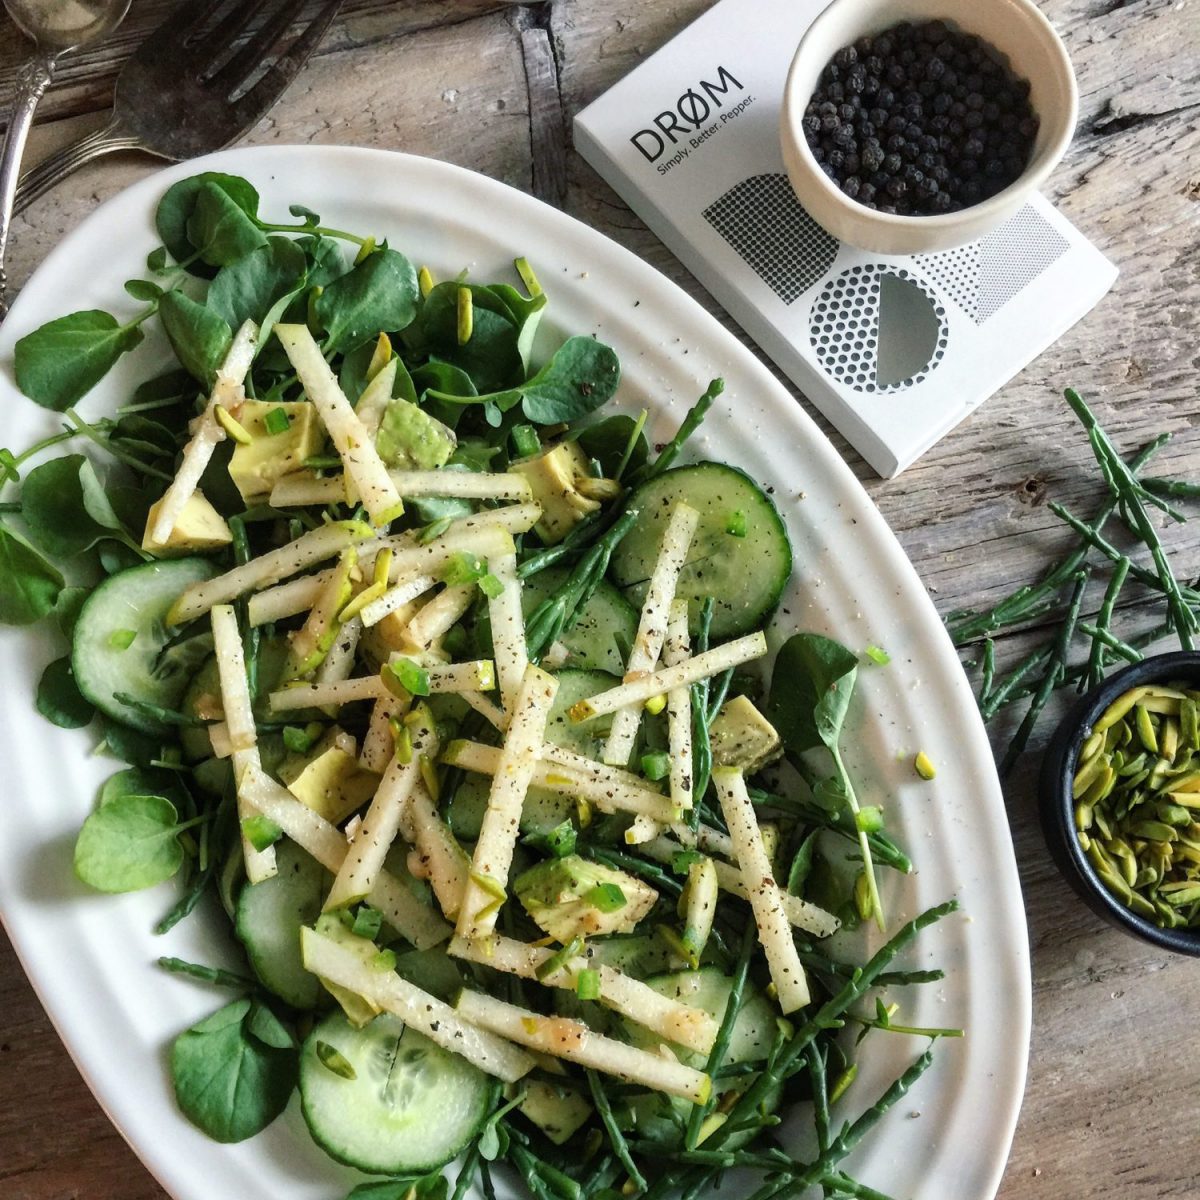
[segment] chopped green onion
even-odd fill
[[[541,441],[533,426],[526,424],[521,424],[514,427],[511,432],[511,437],[514,450],[518,458],[525,458],[538,454],[541,449]]]
[[[580,971],[576,978],[576,989],[578,998],[582,1000],[598,1000],[600,996],[600,972],[596,969],[588,968]]]
[[[375,954],[370,961],[370,965],[375,969],[382,972],[390,972],[395,970],[397,960],[396,955],[391,949],[384,949]]]
[[[619,885],[609,882],[595,884],[584,896],[584,901],[592,906],[602,913],[608,914],[618,911],[625,906],[627,902],[624,893]]]
[[[673,853],[670,864],[672,872],[677,875],[684,876],[688,874],[692,866],[701,861],[704,856],[699,852],[693,849],[687,849]]]
[[[735,537],[744,538],[747,534],[747,520],[746,515],[742,510],[738,510],[732,513],[726,526],[726,533]]]
[[[422,297],[427,297],[435,285],[434,280],[427,266],[422,266],[418,273],[418,282],[420,293]]]
[[[109,636],[108,643],[111,648],[122,651],[128,649],[133,643],[137,636],[136,631],[128,629],[114,630]]]
[[[535,976],[540,982],[565,967],[570,960],[580,953],[583,947],[583,942],[581,938],[576,936],[535,968]]]
[[[658,781],[666,777],[670,771],[670,758],[668,754],[662,751],[653,751],[641,756],[641,767],[643,775],[649,780]]]
[[[281,406],[268,411],[263,418],[266,432],[271,435],[285,434],[290,428],[290,419],[286,411]]]
[[[241,825],[242,834],[255,850],[261,852],[266,850],[279,840],[282,835],[281,828],[268,818],[260,814],[256,814],[242,820]]]
[[[489,572],[484,575],[479,579],[478,584],[481,591],[490,599],[496,599],[504,592],[504,586],[498,577]]]
[[[307,752],[319,738],[323,731],[323,726],[318,723],[314,722],[303,728],[292,726],[285,726],[282,736],[285,746],[291,752],[302,754]]]
[[[443,582],[450,586],[454,586],[476,582],[488,573],[486,563],[477,556],[464,552],[459,552],[450,559],[442,575]]]
[[[864,652],[869,659],[877,665],[883,666],[889,664],[891,660],[890,656],[886,651],[879,647],[874,645],[868,645]]]
[[[428,696],[430,692],[430,683],[428,671],[410,658],[397,658],[386,664],[383,669],[383,681],[390,691],[396,690],[390,685],[393,679],[401,690],[411,696]]]
[[[857,1063],[849,1065],[837,1078],[829,1092],[829,1105],[836,1104],[845,1093],[853,1082],[857,1074]]]
[[[863,806],[855,815],[855,824],[858,831],[865,833],[879,833],[883,828],[883,819],[882,810],[875,806]]]
[[[666,708],[667,699],[665,695],[660,694],[645,701],[643,706],[645,711],[651,715],[658,715]]]
[[[566,820],[546,833],[532,834],[523,839],[526,845],[543,850],[555,858],[562,858],[574,853],[577,840],[577,832],[571,820]]]
[[[932,780],[936,774],[936,769],[932,761],[924,751],[919,751],[915,757],[913,765],[916,772],[923,780]]]
[[[354,916],[352,931],[355,935],[373,941],[378,936],[382,923],[382,913],[378,910],[364,904],[359,907]]]

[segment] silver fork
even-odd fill
[[[83,164],[108,152],[137,150],[174,162],[219,150],[235,141],[267,112],[300,71],[344,1],[328,0],[285,50],[280,47],[287,32],[305,5],[305,0],[214,0],[194,3],[186,0],[140,45],[123,67],[116,82],[112,117],[106,126],[53,154],[21,177],[15,203],[18,212]],[[243,45],[237,46],[238,37],[255,26]]]

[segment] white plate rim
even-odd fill
[[[804,467],[831,490],[829,499],[878,556],[878,578],[894,588],[907,622],[897,635],[917,648],[920,674],[910,684],[935,689],[951,725],[942,743],[955,751],[954,772],[973,786],[975,835],[993,855],[987,875],[999,904],[996,912],[977,913],[970,919],[998,923],[990,953],[1002,966],[1004,1034],[1014,1051],[999,1078],[956,1080],[957,1093],[988,1099],[988,1137],[975,1128],[977,1162],[955,1166],[936,1140],[929,1143],[921,1193],[984,1200],[995,1194],[1006,1162],[1024,1087],[1032,1012],[1028,944],[1015,861],[1002,797],[986,735],[951,643],[911,564],[856,478],[817,426],[762,364],[694,300],[643,260],[580,222],[504,184],[450,164],[391,151],[351,147],[277,146],[234,149],[164,169],[105,202],[57,245],[24,289],[0,333],[0,402],[22,403],[11,380],[11,351],[16,336],[72,307],[59,302],[56,280],[80,281],[73,263],[97,233],[131,221],[144,227],[158,197],[171,182],[202,170],[225,170],[260,182],[277,174],[297,178],[391,177],[411,195],[445,196],[448,211],[482,213],[525,229],[540,242],[569,247],[589,269],[545,281],[571,298],[586,291],[588,274],[617,278],[638,296],[647,313],[670,313],[672,326],[687,330],[704,346],[690,365],[734,378],[781,430],[795,435]],[[160,1128],[131,1098],[109,1047],[83,1035],[123,1028],[113,1013],[80,1006],[59,963],[43,942],[39,907],[24,902],[4,861],[8,836],[0,839],[0,917],[50,1018],[98,1101],[154,1176],[178,1200],[202,1200],[214,1179],[201,1183],[185,1173],[197,1154],[221,1173],[220,1155],[251,1163],[256,1152],[201,1141],[169,1107]],[[629,320],[613,302],[586,300],[616,328]],[[836,558],[824,563],[831,589],[850,594]],[[973,994],[967,979],[968,1003],[995,1005],[996,999]],[[0,809],[0,832],[12,832],[12,814]],[[626,358],[626,378],[648,373]],[[888,1162],[888,1152],[870,1152],[862,1162]],[[970,1191],[935,1191],[953,1179]],[[659,355],[663,361],[676,367],[681,350]],[[922,727],[917,736],[940,737],[932,727]],[[415,218],[399,197],[396,210]],[[813,621],[825,620],[817,605]],[[138,274],[133,257],[127,274]],[[269,1189],[252,1195],[282,1195]]]

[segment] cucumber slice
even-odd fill
[[[583,608],[577,620],[561,640],[569,652],[563,667],[605,671],[618,677],[623,675],[629,652],[637,632],[639,613],[616,587],[603,580]],[[527,620],[538,605],[561,590],[571,573],[567,568],[550,567],[533,575],[523,582],[522,607]]]
[[[172,726],[115,699],[119,692],[164,708],[177,709],[193,675],[212,648],[211,635],[198,634],[165,651],[172,634],[164,625],[165,614],[188,585],[216,576],[217,566],[205,559],[193,557],[145,563],[117,573],[101,583],[82,606],[73,634],[72,669],[81,693],[105,715],[125,725],[152,734],[166,733]]]
[[[684,501],[699,512],[700,520],[675,594],[689,601],[693,633],[703,599],[711,594],[715,602],[711,634],[714,639],[727,639],[761,628],[779,601],[792,569],[792,552],[786,529],[771,499],[742,471],[724,464],[707,462],[664,472],[635,489],[628,502],[642,514],[633,530],[618,544],[611,561],[611,576],[639,609],[659,551],[665,525],[676,502]],[[730,526],[744,523],[744,537],[729,532]]]
[[[554,672],[559,688],[547,719],[545,741],[596,759],[610,731],[612,715],[581,723],[573,722],[568,717],[569,709],[579,701],[589,698],[620,684],[620,677],[604,671],[564,668]]]
[[[361,1029],[355,1029],[340,1010],[326,1017],[307,1038],[301,1052],[299,1084],[303,1114],[315,1141],[336,1160],[369,1173],[390,1176],[424,1175],[455,1158],[478,1132],[494,1106],[497,1084],[471,1063],[444,1050],[390,1014],[382,1014]],[[330,1054],[330,1047],[349,1065],[349,1071]],[[347,1079],[335,1067],[355,1076]]]
[[[741,1009],[734,1025],[723,1064],[764,1061],[769,1057],[780,1019],[777,1012],[765,996],[748,986]],[[731,981],[718,967],[703,967],[697,970],[648,977],[645,982],[661,994],[705,1010],[719,1022],[723,1018],[731,989]],[[629,1106],[629,1124],[641,1136],[656,1140],[667,1140],[677,1135],[680,1121],[686,1122],[691,1106],[686,1101],[655,1092],[632,1097]],[[626,1037],[632,1044],[655,1050],[662,1040],[643,1027],[623,1018]],[[672,1048],[679,1060],[699,1069],[704,1069],[707,1057],[674,1044]],[[724,1083],[715,1080],[714,1099],[720,1112],[720,1096],[727,1091],[744,1087],[744,1082],[735,1079]],[[753,1130],[731,1137],[723,1146],[735,1150],[753,1136]],[[783,1088],[776,1088],[764,1099],[768,1109],[778,1104]]]
[[[256,974],[268,989],[296,1009],[311,1009],[317,1006],[323,995],[323,988],[316,977],[303,968],[301,957],[300,928],[315,922],[320,915],[323,902],[332,884],[332,876],[305,851],[293,842],[283,839],[275,846],[278,872],[274,877],[242,888],[237,900],[235,928]]]

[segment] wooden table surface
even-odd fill
[[[1200,478],[1200,7],[1195,0],[1040,0],[1072,52],[1081,92],[1079,133],[1049,185],[1049,195],[1121,268],[1118,283],[1098,308],[897,480],[879,481],[838,436],[831,434],[897,534],[943,613],[996,599],[1035,575],[1071,542],[1044,502],[1055,498],[1086,512],[1100,499],[1091,452],[1058,395],[1068,383],[1087,393],[1119,446],[1131,449],[1164,429],[1175,435],[1159,459],[1161,473]],[[402,149],[454,161],[521,188],[573,213],[643,256],[732,324],[638,219],[570,148],[571,116],[709,6],[709,0],[566,0],[518,7],[479,0],[349,0],[318,53],[277,107],[245,139],[252,143],[348,143]],[[1036,822],[1033,780],[1044,728],[1007,784],[1008,805],[1029,919],[1034,981],[1034,1028],[1027,1096],[1001,1192],[1002,1200],[1200,1197],[1200,1067],[1195,1030],[1200,1008],[1200,964],[1144,946],[1103,925],[1073,898],[1049,861]],[[7,942],[0,936],[0,1194],[8,1200],[160,1200],[164,1195],[99,1110],[46,1019]],[[173,8],[173,0],[136,0],[124,26],[105,43],[65,61],[31,138],[30,160],[102,123],[116,71],[133,46]],[[126,154],[84,168],[16,221],[9,273],[18,286],[60,237],[102,200],[157,168],[149,159]],[[1190,577],[1200,571],[1200,521],[1168,531],[1178,571]],[[6,99],[26,45],[7,21],[0,25],[0,98]],[[1036,633],[1022,632],[999,640],[1001,660],[1018,653]],[[995,729],[999,747],[1011,729]]]

